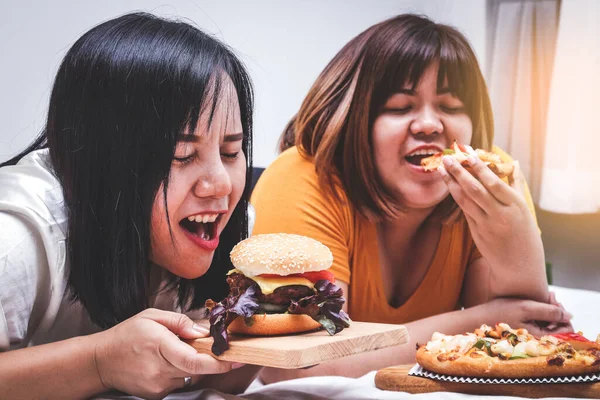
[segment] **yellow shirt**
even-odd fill
[[[311,237],[328,246],[333,253],[334,261],[330,270],[338,279],[349,284],[348,311],[351,318],[357,321],[392,323],[403,323],[454,310],[459,306],[461,291],[467,265],[480,255],[474,245],[466,221],[462,215],[452,223],[444,224],[436,250],[428,271],[415,291],[405,303],[396,308],[389,305],[385,294],[379,264],[377,236],[375,224],[362,217],[345,198],[335,202],[320,188],[314,164],[311,160],[302,157],[295,146],[281,154],[262,174],[252,194],[251,202],[257,212],[253,234],[282,232],[300,234]],[[496,151],[504,158],[508,157],[504,152]],[[528,202],[532,208],[529,195]]]

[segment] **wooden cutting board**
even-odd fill
[[[558,397],[589,398],[600,398],[600,382],[590,383],[546,384],[477,384],[445,382],[414,376],[409,376],[408,373],[414,364],[384,368],[376,373],[375,383],[378,388],[384,390],[401,391],[415,394],[419,393],[442,392],[453,392],[480,395],[492,395],[515,396],[529,398]]]
[[[293,369],[311,366],[353,354],[404,344],[408,341],[408,333],[405,327],[401,325],[359,322],[352,322],[350,327],[335,335],[331,336],[324,330],[302,334],[265,337],[255,337],[235,335],[230,335],[230,349],[224,352],[221,356],[215,357],[220,360],[287,369]],[[203,338],[188,342],[200,352],[213,355],[211,349],[213,338]]]

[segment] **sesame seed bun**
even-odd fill
[[[238,334],[264,336],[290,334],[316,330],[322,328],[322,325],[307,315],[301,314],[259,314],[251,317],[251,322],[250,326],[246,324],[243,317],[237,317],[228,327],[228,331]]]
[[[233,266],[247,276],[251,277],[262,274],[275,274],[284,276],[292,274],[326,270],[332,265],[333,257],[330,249],[318,241],[305,236],[281,233],[263,234],[253,236],[237,244],[230,253]]]

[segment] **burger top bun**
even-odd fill
[[[233,266],[247,276],[251,277],[262,274],[275,274],[283,276],[293,274],[324,270],[329,268],[334,260],[330,249],[318,241],[301,235],[278,233],[274,234],[262,234],[253,236],[237,244],[232,250],[230,255]]]

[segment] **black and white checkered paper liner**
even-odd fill
[[[561,377],[535,378],[495,378],[461,377],[439,374],[424,370],[418,363],[413,366],[409,372],[409,375],[424,377],[436,380],[448,382],[467,383],[492,384],[536,384],[559,383],[583,383],[600,382],[600,373],[589,374],[585,375]]]

